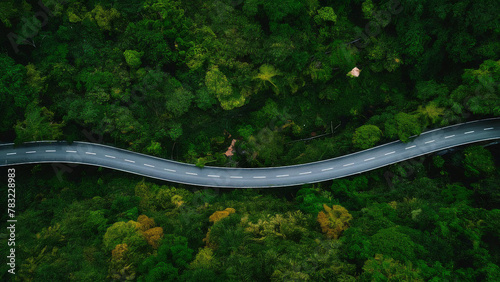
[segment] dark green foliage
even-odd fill
[[[117,196],[113,201],[111,207],[111,212],[120,212],[125,211],[131,209],[135,207],[139,204],[140,198],[135,196]]]
[[[300,189],[295,196],[295,200],[297,203],[299,208],[306,213],[309,213],[315,216],[323,209],[323,204],[326,204],[327,206],[331,206],[338,203],[328,191],[322,191],[318,188],[308,188],[305,185],[304,188]]]
[[[4,132],[12,128],[16,120],[23,115],[19,115],[19,109],[24,109],[28,104],[31,101],[35,98],[35,92],[29,87],[27,87],[26,78],[26,70],[21,64],[15,64],[14,60],[5,54],[0,54],[0,64],[2,67],[0,71],[0,94],[0,101],[1,109],[0,107],[1,126],[0,130]]]
[[[401,112],[394,116],[394,120],[390,120],[385,123],[385,134],[392,138],[397,136],[400,140],[404,142],[408,142],[410,137],[414,135],[419,135],[422,131],[422,126],[420,122],[417,117],[417,116]]]
[[[468,148],[464,152],[465,158],[463,162],[465,170],[467,176],[475,176],[491,174],[495,171],[495,165],[491,153],[486,149],[480,146],[473,146]]]
[[[331,187],[331,191],[334,198],[338,200],[341,204],[349,210],[355,209],[359,209],[363,206],[367,196],[362,194],[364,190],[368,188],[368,179],[364,176],[357,176],[352,178],[352,180],[346,179],[340,179],[334,180]]]
[[[383,254],[395,259],[403,262],[410,261],[415,261],[418,252],[421,251],[422,247],[414,243],[410,237],[404,234],[397,231],[397,228],[393,227],[392,228],[380,229],[377,233],[373,235],[371,239],[372,245],[372,249],[374,253]]]
[[[138,269],[139,273],[143,275],[138,279],[142,281],[174,280],[188,267],[188,263],[193,259],[192,253],[194,251],[187,246],[187,239],[182,236],[177,236],[173,234],[166,234],[162,240],[156,255],[151,256],[142,262]]]
[[[44,2],[48,11],[33,1],[0,1],[0,28],[5,36],[0,39],[0,134],[2,142],[20,142],[47,139],[81,140],[108,144],[146,154],[204,166],[259,167],[291,165],[327,159],[397,139],[406,142],[424,130],[499,115],[500,47],[498,1],[441,0],[403,1],[285,1],[176,0]],[[299,188],[230,191],[206,189],[194,192],[190,186],[141,182],[139,177],[80,165],[55,177],[51,165],[19,167],[17,203],[18,227],[18,279],[30,281],[103,281],[120,272],[141,281],[254,281],[309,280],[313,281],[400,280],[498,281],[500,261],[498,211],[500,205],[499,178],[496,168],[497,145],[485,147],[472,146],[442,155],[402,163],[357,176]],[[316,217],[323,205],[341,204],[354,216],[340,240],[325,240]],[[153,250],[130,222],[141,214],[148,214],[165,233],[158,250]],[[128,243],[126,258],[110,263],[113,248],[119,243]],[[232,207],[237,212],[215,223],[207,221],[211,214]],[[209,229],[209,238],[218,246],[202,252]],[[236,142],[232,157],[224,155],[234,138]],[[355,66],[362,70],[359,77],[346,76]],[[40,11],[52,13],[43,27]],[[4,263],[0,280],[9,280]],[[7,253],[7,244],[0,245],[1,253]],[[25,24],[36,15],[33,25]],[[88,131],[98,140],[89,140]],[[11,41],[15,32],[19,41]]]

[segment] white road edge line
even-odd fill
[[[185,172],[185,174],[192,175],[199,175],[197,173],[187,172]]]
[[[70,150],[66,150],[67,153],[77,153],[77,151]]]
[[[384,154],[387,155],[394,154],[396,152],[394,151]]]
[[[455,135],[449,135],[451,136],[446,136],[444,137],[445,139],[455,137]]]
[[[26,151],[25,153],[29,154],[30,153],[36,153],[36,151]]]
[[[13,152],[15,153],[8,153],[5,155],[15,155],[17,153]]]
[[[45,150],[45,152],[56,152],[56,150]]]
[[[415,145],[407,147],[406,146],[405,150],[409,149],[414,148],[417,146]]]
[[[230,176],[230,178],[237,179],[244,178],[241,176]]]
[[[266,178],[266,176],[255,176],[252,178],[260,178],[258,179]]]
[[[217,175],[206,175],[209,177],[219,178],[221,176]]]
[[[374,157],[370,158],[364,160],[365,162],[368,161],[373,160],[376,158]]]
[[[491,127],[489,128],[484,128],[485,132],[487,130],[491,130],[495,128]]]
[[[176,170],[169,169],[165,168],[164,170],[171,172],[176,172]]]
[[[125,159],[123,160],[127,162],[135,163],[136,162],[131,160]]]
[[[351,163],[343,165],[344,167],[352,165],[354,165],[354,163]]]
[[[474,133],[474,131],[469,131],[467,132],[463,133],[466,134]]]
[[[290,174],[287,174],[283,175],[276,175],[276,177],[288,177],[289,175]]]
[[[156,167],[155,166],[148,164],[144,164],[144,166],[152,167]]]
[[[92,155],[96,155],[96,153],[90,152],[84,152],[87,154]]]
[[[307,172],[306,172],[299,173],[299,175],[311,174],[313,172],[309,171]]]
[[[326,171],[334,169],[332,168],[334,167],[330,168],[323,169],[320,171]]]
[[[105,157],[111,158],[115,159],[113,158],[117,158],[116,157],[108,155],[105,155]]]
[[[425,142],[425,144],[427,144],[435,142],[435,140],[433,140]]]

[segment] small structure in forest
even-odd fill
[[[237,140],[235,139],[233,139],[230,146],[229,146],[227,150],[224,154],[228,157],[229,157],[233,156],[234,146]]]
[[[359,77],[361,70],[359,68],[355,67],[347,74],[347,75],[351,77]]]

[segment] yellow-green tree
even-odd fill
[[[375,257],[366,261],[363,267],[363,273],[361,277],[369,281],[412,281],[417,282],[424,281],[420,275],[421,271],[417,268],[414,268],[410,263],[404,264],[400,262],[389,257],[385,257],[381,254],[376,254]]]
[[[108,228],[103,238],[103,243],[107,251],[114,249],[116,245],[120,244],[125,243],[130,247],[138,247],[145,244],[140,243],[142,242],[145,243],[145,239],[143,235],[138,231],[138,223],[131,220],[127,222],[117,222]]]
[[[440,108],[433,102],[429,102],[425,107],[419,106],[417,111],[422,117],[425,121],[427,125],[436,123],[439,119],[444,113],[444,108]]]
[[[222,108],[226,110],[230,110],[234,108],[243,106],[245,101],[245,97],[239,93],[234,92],[231,84],[224,73],[219,70],[218,66],[214,65],[207,72],[205,78],[205,83],[210,93],[214,94],[217,98],[221,104]]]
[[[200,249],[195,258],[190,264],[190,268],[199,268],[210,269],[215,267],[216,265],[216,261],[214,258],[213,250],[210,248],[206,247]]]
[[[353,143],[356,148],[365,149],[367,149],[373,147],[380,139],[382,135],[382,132],[377,126],[373,125],[364,125],[358,128],[357,128],[353,136]]]
[[[101,5],[97,5],[92,11],[86,14],[86,17],[88,17],[92,20],[96,22],[99,27],[104,30],[110,31],[112,29],[111,24],[113,21],[120,17],[120,13],[114,8],[108,9],[110,10],[105,10]]]
[[[142,64],[141,59],[142,54],[140,52],[133,50],[125,50],[123,54],[127,63],[130,67],[135,69],[139,67]]]
[[[299,241],[307,231],[306,227],[308,219],[301,211],[296,211],[294,212],[288,212],[285,214],[277,214],[272,216],[268,215],[264,219],[260,219],[255,223],[248,221],[248,216],[243,217],[241,220],[241,225],[246,226],[245,230],[255,236],[255,240],[262,240],[269,236],[273,237],[277,237],[290,240]]]
[[[279,90],[275,83],[273,78],[276,76],[282,75],[281,74],[274,66],[266,64],[262,64],[259,69],[259,73],[254,77],[254,79],[258,79],[260,83],[259,82],[259,87],[262,88],[267,88],[267,86],[266,82],[271,84],[274,88],[272,89],[277,93],[279,93]]]
[[[339,205],[333,205],[331,208],[324,204],[324,211],[319,211],[317,219],[320,224],[323,233],[325,233],[328,238],[338,239],[342,232],[349,228],[349,222],[353,219],[350,213],[343,207]]]

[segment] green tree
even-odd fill
[[[234,92],[231,84],[225,75],[219,69],[216,65],[210,68],[207,72],[205,78],[205,84],[210,92],[216,96],[224,110],[230,110],[234,108],[243,106],[245,101],[245,97],[238,93]]]
[[[474,193],[461,185],[457,184],[448,184],[445,189],[442,190],[441,195],[442,196],[445,203],[451,204],[457,202],[462,202],[469,203],[471,195]]]
[[[409,236],[398,231],[398,227],[392,227],[379,230],[375,235],[373,235],[371,240],[372,246],[374,252],[379,254],[383,254],[402,262],[411,261],[415,261],[419,253],[423,250],[422,246],[415,243]]]
[[[172,113],[176,118],[182,115],[187,112],[191,104],[191,102],[194,96],[193,96],[192,92],[188,90],[183,87],[179,87],[174,90],[173,93],[165,93],[167,98],[165,106],[168,111]]]
[[[56,140],[62,137],[62,128],[65,123],[57,123],[53,122],[54,113],[43,107],[42,108],[38,107],[38,103],[35,101],[26,107],[25,120],[16,124],[14,128],[16,133],[16,138],[15,142],[18,143],[29,141],[52,140]]]
[[[117,222],[108,228],[103,238],[103,244],[107,251],[114,249],[116,245],[124,243],[128,245],[130,250],[136,251],[138,249],[143,248],[148,245],[144,237],[138,230],[137,222],[131,220],[127,222]]]
[[[445,97],[449,94],[449,90],[447,86],[444,84],[440,84],[436,82],[433,80],[429,81],[421,81],[417,82],[416,86],[415,86],[417,94],[417,96],[420,100],[427,101],[428,101],[435,98],[441,97]]]
[[[382,134],[382,132],[377,126],[373,125],[364,125],[358,128],[357,128],[353,136],[353,143],[356,148],[363,149],[367,149],[372,147],[379,141],[380,141]]]
[[[312,214],[313,216],[317,216],[318,213],[323,210],[323,204],[327,204],[329,206],[334,205],[339,203],[335,200],[330,192],[326,191],[321,191],[320,188],[308,188],[305,186],[297,192],[295,200],[298,205],[299,209],[306,213]]]
[[[336,23],[337,19],[337,16],[334,11],[333,8],[329,7],[323,7],[317,10],[318,15],[315,16],[314,19],[318,24],[322,22],[323,21],[327,22],[330,21],[334,23]]]
[[[419,120],[417,116],[401,112],[395,115],[394,120],[390,120],[385,122],[384,127],[386,135],[393,137],[398,136],[400,140],[404,142],[408,142],[410,137],[413,135],[418,135],[422,132],[422,127]]]
[[[490,174],[495,171],[496,168],[493,159],[491,152],[481,146],[472,146],[467,148],[464,152],[465,157],[463,161],[463,164],[465,168],[465,172],[467,176],[471,177]]]
[[[114,8],[108,9],[110,10],[106,10],[100,5],[96,5],[94,9],[86,15],[88,17],[97,23],[98,26],[102,29],[107,31],[111,31],[112,29],[112,22],[113,22],[120,17],[120,13]]]
[[[26,70],[21,64],[15,64],[14,60],[5,54],[0,54],[0,64],[2,67],[0,70],[0,93],[3,93],[0,96],[0,122],[1,126],[0,130],[3,132],[11,128],[17,118],[16,109],[24,109],[35,97],[34,92],[31,88],[27,87],[26,80]]]
[[[127,63],[130,67],[135,69],[141,66],[142,62],[141,63],[141,58],[142,54],[137,51],[133,50],[125,50],[123,54]]]
[[[159,262],[145,277],[145,279],[139,281],[148,281],[146,282],[153,281],[175,281],[177,280],[179,276],[178,269],[173,266],[172,264],[163,262]]]
[[[413,267],[411,263],[402,263],[387,256],[380,254],[376,254],[375,257],[366,261],[363,267],[363,272],[361,276],[362,281],[414,281],[416,282],[425,281],[420,274],[420,269]]]

